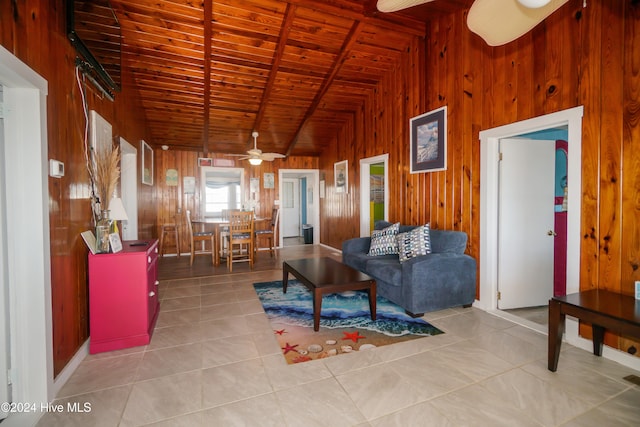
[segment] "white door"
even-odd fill
[[[299,183],[299,179],[283,179],[283,199],[281,202],[282,233],[284,238],[289,237],[297,237],[301,235],[300,212],[300,204]]]
[[[498,254],[498,288],[499,292],[498,309],[506,309],[547,305],[549,299],[553,296],[554,216],[555,141],[549,141],[518,139],[500,139],[501,160],[499,173]]]
[[[123,240],[138,240],[138,217],[137,194],[137,149],[120,137],[121,157],[121,197],[128,219],[127,221],[122,221],[122,234]]]
[[[10,357],[10,351],[9,318],[9,288],[7,254],[6,223],[6,199],[5,192],[6,178],[5,174],[4,123],[1,113],[0,116],[0,402],[11,402],[10,391],[7,379]],[[9,411],[0,411],[0,419],[6,418]],[[0,87],[0,105],[2,105],[3,93],[1,84]]]

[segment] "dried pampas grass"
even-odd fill
[[[118,147],[109,146],[109,147],[95,152],[94,159],[94,178],[97,195],[99,198],[101,210],[109,210],[109,203],[114,192],[120,176],[120,169],[119,165],[120,159],[120,153]]]

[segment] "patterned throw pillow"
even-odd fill
[[[399,222],[380,230],[376,230],[372,231],[370,249],[368,255],[371,256],[377,256],[394,254],[398,254],[398,243],[396,238],[398,234],[400,224]]]
[[[405,233],[400,233],[396,236],[398,243],[398,247],[399,259],[401,263],[418,256],[431,253],[430,232],[430,225],[427,224],[423,226],[417,227],[410,231]]]

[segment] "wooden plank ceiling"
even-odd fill
[[[453,4],[464,7],[466,0],[439,0],[401,13],[381,14],[375,8],[375,0],[360,1],[352,0],[223,0],[219,1],[167,0],[110,0],[121,26],[123,67],[128,68],[145,111],[153,146],[167,145],[175,149],[221,153],[243,153],[253,145],[252,130],[259,131],[258,146],[264,152],[274,152],[289,155],[319,155],[359,107],[367,95],[398,60],[413,38],[425,35],[425,14],[450,12]]]

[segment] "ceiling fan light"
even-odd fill
[[[535,9],[535,8],[539,8],[547,5],[551,0],[517,0],[519,3],[525,7]]]
[[[248,160],[250,164],[256,166],[261,164],[262,163],[262,159],[260,158],[249,158]]]

